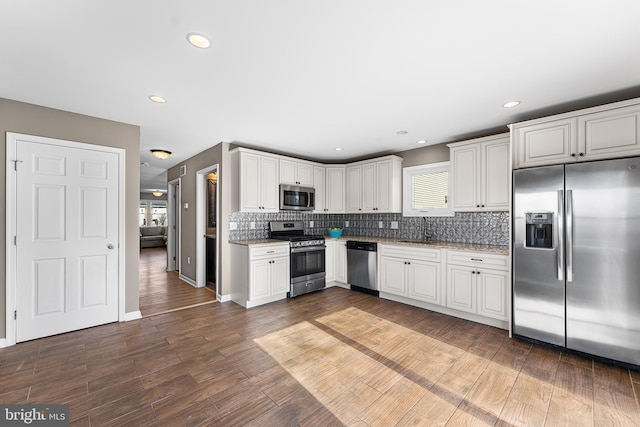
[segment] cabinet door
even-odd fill
[[[337,254],[335,242],[331,241],[326,241],[325,256],[325,279],[327,283],[335,281],[335,267]]]
[[[253,300],[268,297],[270,294],[270,284],[271,280],[270,269],[270,263],[268,259],[250,261],[251,270],[249,288],[249,300]]]
[[[289,292],[290,279],[289,258],[287,257],[278,257],[271,260],[271,277],[272,281],[270,284],[270,291],[272,295]]]
[[[380,291],[402,296],[407,296],[406,272],[405,271],[407,266],[406,261],[396,258],[380,257]]]
[[[240,169],[241,193],[241,203],[240,210],[244,212],[256,212],[261,211],[261,174],[260,170],[261,166],[261,158],[255,154],[241,153]]]
[[[279,211],[279,202],[278,171],[279,163],[277,158],[267,157],[262,157],[261,162],[261,180],[258,187],[261,188],[261,204],[262,208],[261,212],[275,212]]]
[[[304,163],[297,163],[297,180],[298,184],[303,186],[310,187],[314,187],[314,169],[313,165]]]
[[[482,202],[484,209],[493,211],[509,209],[509,187],[510,175],[509,166],[510,162],[509,157],[509,141],[504,142],[490,143],[484,143],[481,145],[482,171]]]
[[[579,133],[578,138],[585,159],[591,160],[596,159],[629,156],[640,154],[640,106],[636,105],[628,107],[621,108],[585,115],[578,118]]]
[[[392,173],[392,164],[391,160],[386,160],[384,161],[376,162],[375,190],[376,198],[375,210],[381,212],[391,212],[393,208],[392,191],[393,180]]]
[[[362,171],[362,212],[374,212],[377,208],[377,199],[378,199],[376,183],[377,183],[376,176],[376,163],[369,163],[361,165]]]
[[[357,213],[362,211],[361,195],[362,191],[362,168],[359,166],[351,166],[346,168],[346,200],[347,204],[346,208],[347,212],[353,212]]]
[[[325,207],[326,211],[333,213],[341,213],[345,212],[345,168],[326,168],[326,190]],[[315,184],[318,184],[316,180]]]
[[[336,244],[335,272],[335,281],[346,284],[347,282],[347,257],[346,242],[342,241],[337,241]]]
[[[480,149],[478,145],[471,145],[462,147],[454,148],[450,149],[451,161],[452,205],[453,211],[474,211],[481,207],[479,202],[480,196],[480,165]]]
[[[297,166],[296,162],[288,160],[280,159],[279,164],[279,175],[281,184],[289,184],[293,185],[297,184],[296,166]]]
[[[577,118],[571,118],[567,119],[557,120],[519,128],[516,128],[514,146],[516,153],[515,163],[516,168],[573,162],[577,157]]]
[[[507,320],[507,273],[503,272],[487,270],[479,270],[476,274],[476,278],[478,285],[478,314],[502,320]]]
[[[408,273],[407,277],[409,297],[419,300],[436,304],[442,304],[441,291],[441,267],[440,263],[429,263],[412,260],[408,266]]]
[[[458,310],[475,313],[476,312],[475,277],[475,269],[458,266],[448,266],[447,271],[447,306]]]
[[[329,185],[325,186],[325,182],[327,182],[326,175],[326,168],[317,166],[314,167],[315,201],[315,208],[314,212],[319,213],[326,212],[328,209],[324,201],[328,198],[327,188],[332,189]]]

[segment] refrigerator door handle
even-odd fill
[[[565,279],[564,266],[565,251],[564,238],[564,190],[558,190],[558,204],[557,225],[558,229],[556,235],[558,247],[557,256],[557,274],[558,280],[562,281]]]
[[[567,275],[566,279],[568,283],[573,281],[573,205],[572,190],[567,190],[566,211],[566,253],[567,261],[566,263]]]

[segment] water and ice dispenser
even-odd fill
[[[536,248],[552,248],[553,242],[553,212],[526,212],[526,232],[525,247]]]

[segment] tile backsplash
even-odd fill
[[[268,238],[269,221],[304,221],[306,234],[328,235],[328,228],[335,227],[343,228],[343,236],[381,237],[405,239],[420,239],[426,236],[433,240],[466,243],[497,245],[508,245],[508,212],[470,212],[456,213],[454,217],[404,217],[400,214],[319,214],[288,211],[273,213],[250,213],[234,212],[229,215],[229,222],[237,224],[237,229],[229,231],[230,240],[246,240]],[[391,228],[392,223],[397,223],[398,229]]]

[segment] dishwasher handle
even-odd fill
[[[352,241],[348,240],[346,243],[346,249],[366,251],[372,252],[376,252],[377,250],[377,243],[373,242],[356,241]]]

